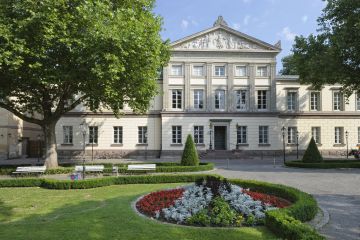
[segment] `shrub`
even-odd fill
[[[312,137],[310,141],[310,142],[303,156],[302,161],[305,162],[313,163],[316,162],[322,162],[323,160],[323,159],[318,149],[314,139]]]
[[[0,188],[7,187],[37,187],[41,186],[42,180],[43,179],[37,178],[17,178],[13,179],[6,179],[0,180]]]
[[[324,160],[323,162],[313,163],[305,163],[301,161],[288,161],[284,164],[287,166],[291,167],[308,168],[318,168],[322,169],[341,168],[360,168],[360,161],[358,160]]]
[[[197,213],[192,216],[186,220],[186,223],[190,225],[197,225],[204,226],[208,226],[212,223],[211,222],[210,218],[208,214],[208,210],[206,209],[202,209]]]
[[[217,226],[225,226],[223,227],[231,226],[233,225],[237,217],[237,215],[235,211],[231,209],[231,208],[228,202],[224,199],[220,197],[215,197],[210,204],[210,209],[209,213],[210,215],[211,223]]]
[[[191,135],[189,134],[186,141],[184,150],[183,151],[181,162],[181,165],[186,166],[198,166],[199,164],[199,160],[196,148]]]

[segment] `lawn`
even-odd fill
[[[143,239],[192,239],[197,240],[204,239],[277,239],[274,235],[264,227],[250,228],[246,227],[227,229],[219,229],[184,227],[163,224],[143,218],[135,213],[131,206],[131,202],[141,195],[155,190],[173,187],[180,184],[140,184],[136,185],[119,185],[83,190],[52,190],[40,188],[0,188],[0,239],[63,239],[134,239],[138,240]]]

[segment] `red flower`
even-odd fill
[[[178,189],[166,190],[162,191],[154,192],[147,195],[142,198],[136,203],[136,207],[140,212],[149,216],[155,216],[156,211],[160,211],[164,208],[167,208],[174,204],[176,200],[182,196],[184,191],[184,189],[180,188]]]
[[[279,197],[263,193],[256,192],[248,190],[243,189],[243,193],[244,193],[248,195],[254,199],[254,200],[263,202],[263,203],[267,204],[280,208],[288,207],[288,206],[292,204],[289,201]]]

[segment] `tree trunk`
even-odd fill
[[[54,168],[58,167],[57,150],[56,141],[55,128],[56,122],[55,122],[43,126],[43,130],[45,139],[45,164],[47,168]]]

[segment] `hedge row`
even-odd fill
[[[322,169],[339,168],[360,168],[360,161],[358,160],[324,160],[326,161],[315,163],[305,163],[301,161],[289,161],[284,164],[289,167],[308,168],[318,168]]]
[[[301,222],[313,219],[317,212],[318,207],[314,198],[310,195],[288,186],[248,180],[231,179],[230,182],[252,190],[278,196],[286,199],[294,203],[290,207],[266,212],[265,225],[279,237],[290,240],[307,239],[319,240],[324,238],[309,226]],[[131,184],[147,184],[166,183],[189,182],[194,182],[198,179],[210,176],[207,174],[185,174],[183,175],[145,175],[112,177],[89,179],[81,181],[62,180],[58,180],[35,178],[25,178],[0,180],[0,187],[41,187],[51,189],[85,189],[112,185]],[[210,175],[217,176],[219,175]]]

